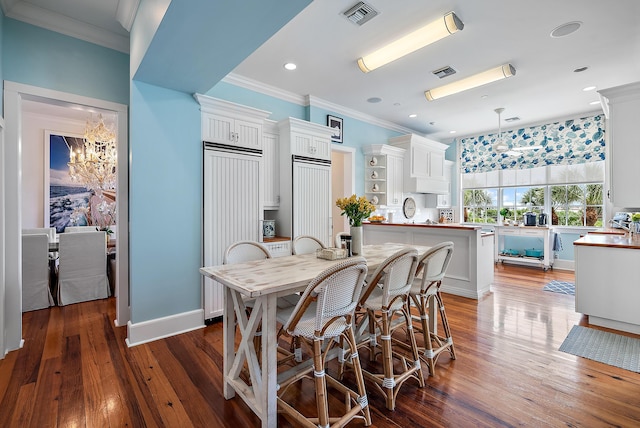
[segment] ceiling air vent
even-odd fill
[[[449,66],[447,66],[442,68],[432,71],[433,74],[442,79],[443,78],[452,75],[456,73],[456,70]]]
[[[513,117],[512,117],[504,119],[505,122],[512,122],[519,121],[520,119],[519,117],[515,116]]]
[[[359,2],[347,10],[343,14],[347,19],[356,24],[360,26],[367,22],[377,15],[378,13],[373,7],[363,2]]]

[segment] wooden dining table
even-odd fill
[[[252,261],[243,263],[199,268],[201,274],[221,283],[224,287],[223,332],[223,391],[226,399],[232,399],[237,393],[262,421],[262,427],[277,427],[277,336],[276,313],[278,297],[293,294],[304,290],[309,283],[324,270],[345,260],[328,260],[317,258],[315,254],[305,254]],[[387,258],[403,248],[412,247],[422,254],[431,247],[390,243],[379,245],[363,245],[363,256],[371,273]],[[258,359],[253,339],[261,324],[261,355]],[[249,370],[250,385],[239,376],[246,362]],[[246,298],[254,299],[252,309],[248,317],[244,302]],[[236,325],[241,335],[239,346],[235,347]]]

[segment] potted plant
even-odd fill
[[[365,196],[361,196],[358,198],[355,194],[347,198],[338,198],[335,205],[342,210],[341,215],[346,215],[349,220],[350,228],[352,239],[352,251],[354,255],[362,255],[362,221],[370,216],[371,214],[376,208]]]
[[[508,221],[507,217],[511,215],[511,211],[508,208],[504,207],[499,212],[503,219],[503,222],[508,222]]]
[[[631,215],[632,225],[630,225],[630,228],[633,228],[635,233],[640,233],[640,212],[636,212]]]

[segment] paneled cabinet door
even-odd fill
[[[307,157],[321,159],[331,159],[331,153],[330,148],[331,142],[329,138],[325,138],[310,134],[296,133],[292,133],[291,137],[292,145],[292,154]]]
[[[228,145],[258,149],[262,149],[262,125],[258,122],[216,114],[208,113],[202,113],[202,135],[204,140]]]
[[[280,204],[280,184],[279,157],[279,138],[276,134],[265,132],[263,138],[264,185],[264,202],[263,200],[264,209],[277,209]]]
[[[387,205],[392,206],[400,206],[402,202],[403,198],[402,194],[403,190],[403,158],[394,156],[387,156]]]

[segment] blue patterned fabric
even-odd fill
[[[564,294],[571,295],[575,295],[575,284],[572,282],[563,281],[555,280],[551,280],[543,289],[543,291],[549,291]]]
[[[538,167],[548,165],[557,165],[578,164],[605,160],[604,118],[602,114],[589,117],[543,125],[527,127],[503,132],[502,136],[510,148],[540,145],[542,149],[524,151],[522,156],[517,157],[502,153],[498,153],[493,150],[498,134],[492,134],[466,138],[459,140],[461,147],[461,154],[460,161],[462,173],[484,172],[503,169],[520,169]]]

